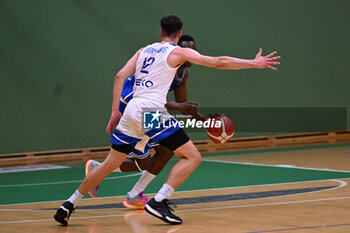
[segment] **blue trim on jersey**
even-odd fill
[[[185,68],[179,76],[175,75],[174,79],[173,80],[173,81],[170,86],[169,91],[173,91],[177,87],[179,86],[183,79],[185,74]]]
[[[156,134],[174,126],[176,123],[176,127],[178,125],[176,120],[172,118],[171,118],[165,122],[165,127],[163,123],[161,123],[159,128],[155,129],[152,129],[146,132],[145,134],[149,137],[151,138]]]
[[[148,145],[151,149],[152,148],[159,145],[159,142],[156,142],[152,140],[154,139],[150,139],[148,143]]]
[[[145,158],[150,154],[150,150],[148,149],[150,149],[148,145],[146,145],[145,152],[141,152],[135,149],[133,149],[133,150],[129,155],[128,153],[128,158],[134,158],[141,159]]]
[[[145,147],[143,152],[136,149],[135,150],[136,143],[142,140],[137,138],[131,137],[115,129],[113,133],[110,138],[110,141],[115,145],[124,145],[129,144],[134,148],[130,154],[127,156],[130,158],[135,158],[142,159],[146,157],[150,154],[150,146],[147,144]]]
[[[168,43],[173,46],[177,46],[178,45],[170,42]]]
[[[151,139],[155,142],[159,142],[166,138],[180,129],[182,129],[178,126],[176,127],[167,128],[164,132],[163,132],[157,135],[153,138]]]
[[[123,87],[121,95],[121,100],[119,106],[119,110],[121,113],[122,115],[124,112],[127,104],[133,97],[133,87],[135,83],[135,75],[132,75],[124,81]]]
[[[166,124],[165,128],[163,124],[162,123],[159,129],[154,129],[149,131],[145,133],[150,139],[152,143],[157,143],[169,136],[175,132],[180,129],[180,127],[176,120],[172,118],[170,118],[167,122],[166,120]]]
[[[120,101],[119,106],[119,111],[123,116],[126,106],[128,105],[124,103],[125,102]]]
[[[135,75],[133,75],[131,76],[124,81],[123,87],[122,91],[121,96],[123,99],[128,100],[125,102],[129,102],[130,99],[132,99],[132,95],[130,98],[130,93],[134,92],[133,91],[133,87],[135,83]]]
[[[140,141],[142,140],[137,138],[131,137],[123,133],[116,129],[115,129],[113,133],[110,138],[110,140],[113,144],[118,145],[131,144],[135,144]]]
[[[115,145],[124,145],[129,144],[134,148],[133,150],[128,156],[128,157],[141,159],[147,157],[150,153],[150,148],[159,145],[159,142],[174,133],[178,130],[181,129],[179,125],[173,123],[178,122],[174,119],[172,118],[165,122],[167,126],[165,128],[162,124],[160,129],[157,129],[151,130],[145,133],[150,138],[144,149],[144,151],[140,151],[136,149],[135,148],[137,142],[141,141],[141,139],[135,138],[127,135],[123,133],[116,129],[114,131],[110,138],[110,141]]]

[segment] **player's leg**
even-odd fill
[[[112,172],[131,172],[142,171],[146,170],[150,168],[152,164],[152,160],[151,157],[152,156],[144,155],[140,157],[142,157],[141,159],[129,158],[125,159],[121,165],[116,169]],[[88,160],[86,163],[85,168],[85,172],[86,176],[94,169],[101,164],[101,163],[95,160]],[[98,197],[100,187],[99,184],[87,193],[94,198]],[[143,158],[145,156],[147,157]],[[145,199],[147,198],[142,198]]]
[[[119,168],[120,168],[120,172],[129,172],[142,171],[150,169],[152,165],[152,161],[151,156],[147,156],[147,157],[142,159],[128,158],[123,162]]]
[[[144,190],[148,185],[159,173],[161,171],[172,156],[173,152],[163,146],[159,145],[152,148],[157,152],[152,158],[152,164],[151,168],[143,172],[142,176],[140,178],[131,190],[131,191],[127,193],[125,200],[123,201],[123,205],[128,208],[133,209],[143,209],[148,199],[147,195],[143,195]]]
[[[201,156],[199,152],[191,140],[186,143],[178,148],[174,151],[180,158],[180,160],[174,165],[169,174],[166,181],[166,184],[170,185],[173,189],[177,189],[190,175],[200,164],[201,162]]]
[[[161,145],[160,145],[153,148],[156,152],[154,156],[152,157],[152,161],[150,169],[146,170],[150,173],[154,175],[158,175],[162,170],[174,154],[172,151],[165,147]]]
[[[109,174],[119,166],[124,161],[128,154],[131,150],[131,145],[119,145],[117,146],[113,145],[113,149],[111,149],[105,161],[98,166],[92,171],[88,174],[78,188],[68,200],[59,208],[54,216],[55,220],[64,225],[68,224],[69,217],[76,207],[81,198],[90,190],[97,185]]]
[[[126,158],[127,156],[126,154],[121,152],[114,149],[111,149],[108,156],[107,157],[103,162],[89,173],[85,178],[77,190],[83,195],[87,194],[89,190],[90,190],[94,187],[100,183],[101,183],[105,176],[109,174],[118,167],[119,167]]]
[[[147,158],[140,159],[130,158],[126,158],[120,166],[112,172],[122,172],[120,173],[128,172],[132,172],[148,170],[152,167],[153,159],[149,156],[145,157]],[[95,160],[89,159],[86,163],[85,170],[86,168],[86,175],[87,175],[95,168],[101,164],[102,163]]]
[[[166,182],[156,195],[155,198],[151,199],[145,206],[145,210],[152,215],[159,218],[164,221],[171,224],[181,224],[182,220],[177,216],[175,216],[172,212],[171,206],[174,205],[168,199],[175,190],[177,188],[183,183],[194,170],[198,167],[201,162],[201,156],[199,152],[183,130],[184,129],[180,129],[166,138],[161,141],[160,140],[160,144],[168,148],[180,156],[180,160],[175,164],[170,172]]]

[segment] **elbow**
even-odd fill
[[[115,76],[115,81],[116,81],[121,78],[121,72],[118,72]]]
[[[215,63],[215,68],[220,69],[228,69],[226,68],[227,66],[227,59],[224,57],[217,57]]]
[[[115,75],[114,82],[124,82],[127,77],[128,76],[124,76],[126,75],[120,71]]]
[[[166,109],[170,109],[171,106],[168,101],[164,106]]]

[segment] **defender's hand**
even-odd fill
[[[122,116],[120,112],[119,111],[117,112],[112,112],[108,125],[106,129],[106,131],[108,134],[112,134],[118,122],[121,117]]]
[[[260,48],[260,49],[254,60],[257,69],[258,67],[259,69],[268,68],[273,70],[277,70],[273,65],[278,65],[281,63],[279,62],[274,62],[282,57],[278,56],[273,56],[278,52],[276,51],[275,51],[264,57],[265,56],[261,56],[262,52],[262,48]]]

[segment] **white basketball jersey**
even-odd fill
[[[154,43],[144,48],[140,54],[137,61],[135,75],[134,98],[141,98],[148,99],[153,102],[157,102],[164,106],[166,102],[166,97],[177,70],[178,67],[173,68],[169,66],[167,61],[168,55],[178,46],[172,43],[166,42],[168,43]]]

